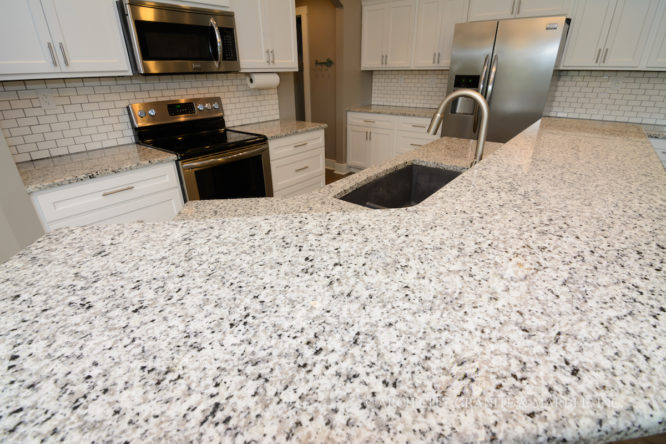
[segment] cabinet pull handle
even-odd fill
[[[369,123],[375,123],[375,121],[373,120],[363,120],[364,122]]]
[[[522,0],[518,0],[518,4],[517,8],[516,15],[519,15],[520,13],[521,6]]]
[[[275,58],[274,51],[275,50],[271,49],[271,63],[274,64],[275,64]]]
[[[605,49],[602,62],[604,65],[606,62],[606,60],[608,52],[608,48],[605,48]]]
[[[51,42],[48,42],[47,44],[52,60],[53,65],[56,67],[58,66],[57,62],[57,58],[56,58],[53,46]]]
[[[436,59],[436,53],[433,53],[433,59],[432,63],[434,66]]]
[[[511,15],[514,15],[515,5],[516,0],[513,0],[511,12]]]
[[[295,169],[295,172],[300,172],[305,170],[309,168],[309,166],[305,166],[300,168]]]
[[[59,43],[59,44],[61,52],[62,53],[64,62],[66,66],[69,66],[69,62],[68,59],[64,46],[62,42]]]
[[[271,64],[270,63],[270,50],[267,49],[266,52],[266,57],[267,63]]]
[[[411,126],[415,128],[426,128],[426,126],[424,125],[420,125],[412,124]]]
[[[102,195],[103,197],[118,193],[131,190],[135,188],[134,186],[128,186],[123,188],[122,188],[111,191],[105,192]]]
[[[308,145],[308,142],[303,142],[305,143],[302,143],[294,145],[294,148],[297,148]]]
[[[439,66],[440,62],[440,54],[438,51],[437,56],[437,63]]]
[[[419,147],[424,146],[419,144],[410,143],[410,145],[415,147]]]
[[[596,58],[595,59],[595,63],[598,63],[599,61],[599,60],[601,53],[601,48],[599,48],[597,52]]]

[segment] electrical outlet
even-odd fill
[[[38,99],[43,110],[44,109],[53,109],[56,107],[54,99],[54,96],[52,91],[48,89],[37,90]]]

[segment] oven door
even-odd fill
[[[181,172],[184,189],[187,200],[225,199],[236,198],[271,197],[273,195],[268,146],[265,142],[229,152],[180,161]]]
[[[140,73],[149,74],[203,72],[221,72],[236,71],[240,70],[236,41],[234,13],[230,12],[175,6],[135,0],[128,0],[126,8],[129,38],[133,46],[136,70]]]

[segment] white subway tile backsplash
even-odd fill
[[[555,71],[544,111],[545,116],[577,118],[629,122],[641,124],[647,131],[666,133],[666,72],[616,71]],[[383,105],[435,108],[445,95],[448,79],[448,71],[374,71],[373,75],[372,104]]]
[[[61,79],[0,82],[0,126],[16,162],[90,150],[121,144],[133,142],[134,138],[126,108],[129,103],[203,96],[221,96],[227,126],[234,126],[279,118],[277,90],[250,90],[246,84],[246,74],[229,74],[211,74]]]

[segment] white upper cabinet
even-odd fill
[[[520,17],[533,17],[559,15],[568,15],[570,11],[571,0],[470,0],[468,20],[473,21],[493,20]]]
[[[416,17],[416,0],[401,0],[387,2],[363,4],[362,14],[362,69],[376,69],[407,68],[411,66],[413,40]]]
[[[648,69],[655,69],[666,70],[666,2],[661,1],[659,5],[654,21],[651,32],[648,39],[649,45],[647,55],[647,59],[643,65]]]
[[[467,22],[468,0],[421,0],[418,5],[418,14],[416,30],[416,40],[414,49],[413,68],[442,69],[449,68],[454,31],[456,23],[462,23]]]
[[[256,71],[272,72],[279,71],[298,71],[295,5],[294,0],[232,0],[232,6],[235,16],[241,71],[249,72]]]
[[[4,2],[0,16],[0,40],[6,43],[0,46],[0,80],[85,76],[130,75],[130,67],[120,23],[120,19],[113,0],[16,0],[11,2]]]
[[[611,69],[629,69],[644,68],[641,63],[648,46],[647,38],[652,30],[651,24],[658,21],[653,18],[660,0],[578,0],[575,5],[562,68]]]

